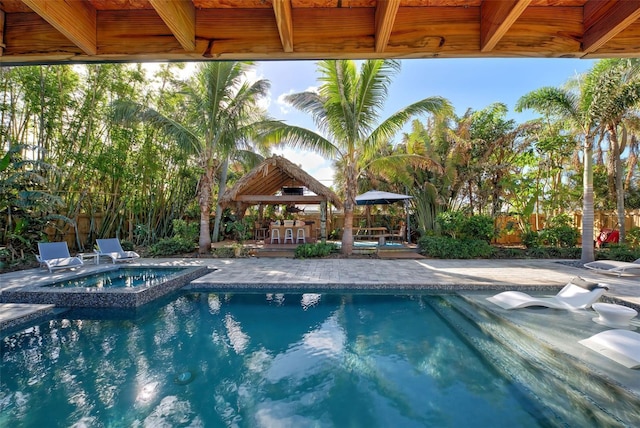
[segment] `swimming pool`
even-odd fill
[[[497,343],[483,332],[492,321],[490,316],[475,320],[465,316],[465,300],[453,295],[406,294],[362,294],[228,293],[192,292],[162,305],[153,302],[134,318],[93,320],[73,310],[60,318],[21,331],[2,339],[0,378],[0,426],[230,426],[478,426],[624,426],[625,422],[584,397],[545,383],[547,379],[534,370],[525,378],[508,374],[529,363],[506,351],[496,351]],[[560,410],[564,402],[573,403],[565,413]],[[633,412],[639,403],[628,402]],[[563,370],[574,370],[570,363]]]

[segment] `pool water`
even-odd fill
[[[184,268],[137,267],[120,267],[120,268],[78,277],[45,285],[45,287],[56,288],[130,288],[142,286],[152,286],[164,281],[168,277],[185,270]]]
[[[70,311],[64,317],[12,334],[2,340],[0,378],[0,426],[42,427],[93,426],[206,427],[229,426],[252,427],[352,427],[490,427],[585,426],[582,419],[558,423],[538,401],[526,395],[523,389],[504,378],[433,308],[448,305],[441,297],[432,295],[287,294],[238,294],[187,293],[162,306],[157,305],[131,319],[94,320]]]

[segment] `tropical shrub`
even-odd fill
[[[497,235],[493,218],[488,216],[480,215],[465,216],[461,211],[449,211],[438,214],[437,218],[437,222],[440,228],[442,234],[454,238],[479,239],[489,242]]]
[[[316,258],[327,257],[329,254],[340,251],[337,245],[333,243],[314,243],[312,244],[306,244],[300,245],[296,248],[295,253],[295,258]]]
[[[418,247],[420,254],[424,255],[428,257],[447,259],[490,258],[493,253],[493,249],[489,243],[484,240],[478,239],[456,239],[445,236],[423,236],[418,241]]]
[[[632,262],[639,258],[640,258],[640,249],[636,248],[631,248],[624,244],[611,244],[604,249],[600,250],[596,253],[596,258],[599,259],[617,260],[620,261]]]
[[[194,251],[194,244],[181,238],[175,237],[170,238],[164,238],[149,247],[149,255],[154,256],[167,256],[171,255],[188,253]]]
[[[521,234],[521,239],[522,243],[527,249],[536,248],[540,246],[540,239],[538,231],[528,230]]]
[[[126,240],[122,240],[120,241],[122,249],[125,251],[132,251],[134,250],[134,246],[133,242]]]
[[[465,216],[462,212],[458,211],[448,211],[437,214],[436,222],[439,227],[442,234],[455,238],[461,233],[465,220]]]
[[[528,230],[522,233],[521,238],[523,245],[527,248],[532,249],[538,247],[548,247],[573,248],[577,245],[580,234],[578,230],[572,226],[571,218],[567,214],[562,214],[550,219],[546,228],[539,231]]]
[[[199,225],[195,222],[188,223],[184,220],[180,219],[175,219],[172,224],[173,226],[173,236],[181,238],[187,241],[193,242],[194,244],[198,242],[199,236]]]
[[[640,247],[640,227],[633,227],[626,233],[625,240],[627,244],[630,248],[636,249]]]
[[[471,239],[478,239],[490,242],[496,235],[495,224],[492,217],[481,215],[474,215],[474,216],[467,217],[463,223],[463,229],[464,237]]]
[[[199,233],[198,225],[194,223],[189,224],[183,220],[175,219],[173,222],[173,236],[170,238],[165,238],[150,246],[149,253],[152,256],[164,256],[188,253],[195,251],[195,245],[198,241]]]

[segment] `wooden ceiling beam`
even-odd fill
[[[4,52],[4,50],[6,46],[4,42],[4,38],[5,18],[5,12],[1,10],[0,11],[0,56],[2,56]]]
[[[88,1],[43,0],[21,0],[25,4],[66,37],[88,55],[97,55],[97,37],[96,24],[97,16],[96,11]]]
[[[512,1],[498,0],[483,0],[481,7],[480,46],[481,52],[491,52],[509,29],[528,6],[531,0],[516,0]]]
[[[195,35],[195,8],[192,0],[149,0],[149,2],[174,35],[185,51],[190,52],[196,50]]]
[[[640,16],[640,0],[627,0],[615,2],[609,9],[602,13],[603,5],[607,5],[601,0],[590,0],[584,7],[584,19],[585,23],[589,23],[593,21],[593,16],[599,13],[601,16],[589,27],[585,29],[582,42],[582,49],[585,54],[591,53],[601,48],[614,37],[636,21]]]
[[[292,15],[291,0],[277,0],[273,2],[273,8],[276,20],[277,27],[282,44],[284,52],[290,53],[293,52],[293,22]]]
[[[375,14],[375,52],[380,53],[384,52],[388,43],[393,27],[398,9],[400,5],[400,0],[383,0],[377,2]]]

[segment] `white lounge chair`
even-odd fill
[[[37,261],[48,268],[49,272],[59,269],[70,269],[79,267],[83,265],[83,261],[78,257],[72,257],[69,252],[68,246],[66,242],[53,242],[49,243],[38,243],[38,247],[39,253],[36,257]]]
[[[488,298],[487,300],[507,310],[523,308],[533,306],[541,306],[556,309],[575,310],[589,308],[593,303],[597,301],[608,288],[605,284],[594,283],[586,281],[579,277],[575,277],[561,290],[554,297],[540,298],[534,297],[522,292],[516,291],[509,291],[503,292]]]
[[[117,238],[110,238],[106,239],[96,239],[97,250],[96,251],[100,257],[103,256],[110,258],[114,264],[117,262],[131,261],[141,256],[133,251],[126,251],[122,249],[120,242]]]
[[[640,275],[640,259],[638,259],[633,262],[629,262],[610,260],[601,260],[585,263],[584,267],[601,273],[614,274],[618,276],[625,274],[636,275]]]
[[[614,329],[601,332],[578,342],[581,344],[629,368],[633,369],[640,368],[640,334],[635,332],[624,329]]]

